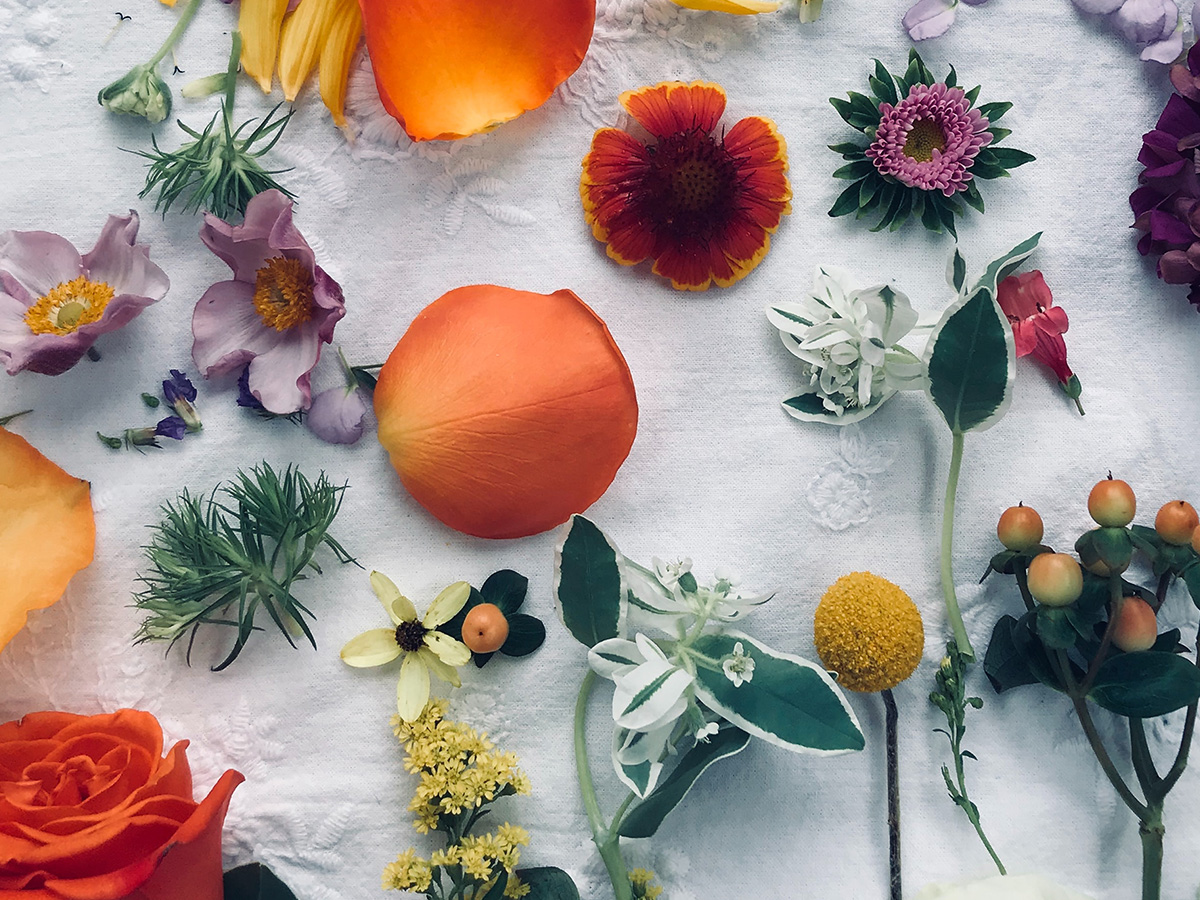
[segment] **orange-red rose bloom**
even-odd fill
[[[452,139],[484,131],[543,104],[558,85],[579,67],[590,43],[595,19],[595,0],[390,0],[360,0],[369,54],[382,103],[413,140]]]
[[[608,256],[625,266],[653,258],[655,273],[670,278],[676,289],[704,290],[714,281],[723,288],[742,278],[763,259],[783,215],[791,212],[785,141],[768,118],[750,117],[740,120],[719,138],[714,132],[727,103],[724,91],[716,84],[669,82],[621,94],[620,103],[652,137],[648,143],[622,130],[610,127],[597,131],[583,165],[580,190],[587,222],[598,240],[606,242]]]
[[[110,714],[87,716],[56,712],[40,712],[0,725],[0,900],[222,900],[221,830],[232,791],[244,780],[238,772],[226,771],[205,800],[195,803],[185,741],[177,744],[163,757],[163,736],[158,721],[148,713],[126,709]]]
[[[637,428],[638,408],[629,368],[603,321],[570,290],[544,295],[486,284],[451,290],[419,313],[380,371],[374,397],[379,437],[408,492],[444,524],[470,535],[489,538],[514,538],[544,532],[587,508],[605,492],[631,449]]]

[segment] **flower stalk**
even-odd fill
[[[957,598],[952,562],[954,521],[957,489],[961,468],[964,445],[964,434],[957,430],[953,434],[953,446],[944,499],[940,561],[941,579],[944,597],[955,641],[967,664],[975,662],[975,653],[965,628]]]

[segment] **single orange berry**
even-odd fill
[[[1136,512],[1136,498],[1132,489],[1124,480],[1114,479],[1110,477],[1096,484],[1091,491],[1088,500],[1088,510],[1093,519],[1103,527],[1126,527],[1133,519]]]
[[[481,603],[472,608],[465,617],[462,628],[462,641],[473,653],[491,653],[499,650],[507,639],[509,632],[509,624],[503,612],[495,604]]]
[[[1183,546],[1191,542],[1196,528],[1200,523],[1200,516],[1191,504],[1182,500],[1176,500],[1163,505],[1156,515],[1155,528],[1160,537],[1165,541],[1173,545]]]
[[[1040,544],[1044,534],[1044,526],[1042,518],[1034,509],[1019,505],[1007,509],[1002,513],[997,526],[997,535],[1002,544],[1009,550],[1020,551],[1030,549]]]
[[[1122,601],[1116,613],[1112,640],[1117,647],[1126,652],[1144,651],[1150,649],[1157,639],[1157,622],[1155,612],[1145,600],[1137,596],[1127,596]]]
[[[1060,607],[1069,605],[1077,600],[1082,593],[1083,585],[1082,571],[1078,562],[1071,556],[1059,553],[1044,553],[1034,557],[1029,566],[1027,576],[1027,583],[1030,592],[1037,601],[1049,607]]]

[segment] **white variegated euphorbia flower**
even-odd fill
[[[622,556],[617,560],[626,586],[633,624],[646,628],[655,629],[680,637],[686,634],[700,618],[722,623],[730,623],[740,620],[770,600],[773,595],[746,594],[736,589],[740,580],[724,569],[715,570],[712,583],[700,584],[691,571],[691,559],[666,564],[657,558],[653,558],[653,569],[648,569]]]
[[[926,368],[918,357],[898,343],[917,325],[918,315],[905,295],[886,285],[857,288],[854,277],[845,269],[817,267],[812,288],[799,302],[782,301],[766,307],[767,319],[778,329],[784,346],[801,361],[802,393],[784,401],[784,408],[797,419],[847,424],[869,416],[897,391],[924,389]]]

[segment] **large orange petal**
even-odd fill
[[[0,427],[0,565],[4,570],[0,583],[0,651],[24,624],[28,611],[49,607],[61,597],[71,577],[91,562],[94,554],[95,528],[88,483],[67,474],[20,437]]]
[[[410,494],[442,522],[465,533],[488,538],[513,538],[546,531],[587,508],[604,493],[627,456],[637,429],[637,402],[629,369],[603,321],[570,290],[544,295],[485,285],[452,290],[419,313],[381,371],[374,395],[379,437]]]
[[[398,119],[413,140],[451,139],[479,133],[543,104],[558,85],[579,68],[590,42],[595,18],[595,0],[522,0],[518,4],[489,0],[360,0],[369,52],[381,98],[389,113]]]

